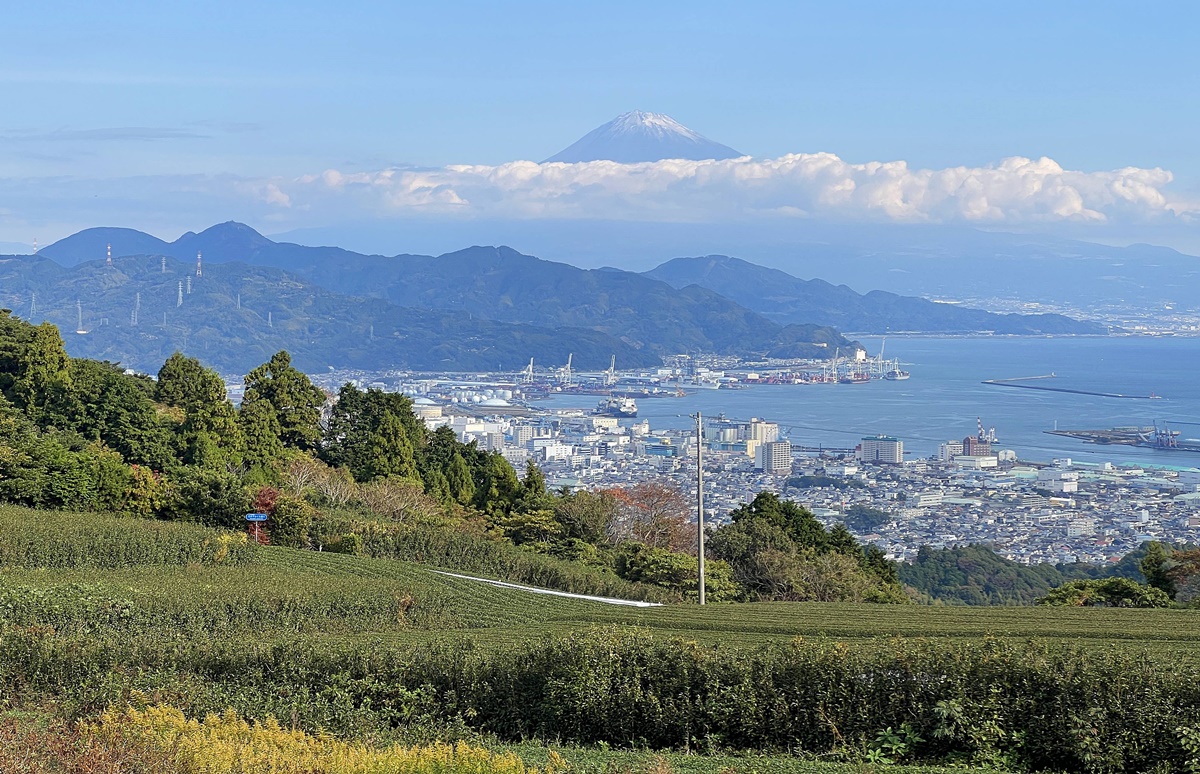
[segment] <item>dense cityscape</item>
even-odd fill
[[[717,524],[760,491],[774,491],[809,508],[827,526],[845,522],[858,538],[881,547],[892,560],[912,560],[920,548],[988,544],[1003,557],[1022,563],[1113,563],[1145,541],[1193,544],[1200,533],[1200,470],[1073,460],[1066,457],[1034,461],[998,442],[995,429],[979,425],[977,434],[940,443],[936,454],[924,458],[905,451],[903,438],[868,435],[844,450],[805,446],[769,417],[734,419],[720,415],[703,418],[705,523]],[[596,410],[539,408],[537,398],[564,390],[562,368],[543,375],[437,374],[334,372],[313,377],[328,391],[343,383],[410,394],[415,411],[430,429],[449,425],[461,441],[499,452],[520,471],[532,459],[555,488],[598,490],[627,487],[649,481],[664,483],[695,496],[697,435],[694,423],[689,429],[653,427],[649,420],[605,415],[603,399]],[[575,375],[566,390],[598,395],[635,393],[657,399],[667,392],[697,389],[701,384],[747,389],[746,382],[820,378],[831,366],[810,362],[775,363],[753,374],[732,359],[709,359],[697,368],[696,358],[682,356],[655,373]],[[839,368],[886,374],[888,366],[864,355]]]

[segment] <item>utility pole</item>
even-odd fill
[[[705,605],[705,541],[704,518],[703,481],[703,434],[702,415],[699,410],[696,415],[697,449],[697,489],[696,493],[697,509],[698,582],[698,600],[700,605]]]

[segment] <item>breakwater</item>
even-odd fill
[[[1057,378],[1055,374],[1051,373],[1046,375],[985,380],[981,383],[988,385],[1042,391],[1075,394],[1123,399],[1158,399],[1162,397],[1153,394],[1147,395],[1134,395],[1110,392],[1051,386],[1040,384],[1029,384],[1025,382]]]

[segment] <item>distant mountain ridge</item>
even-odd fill
[[[680,288],[695,285],[711,289],[781,324],[803,321],[861,333],[916,332],[958,333],[987,331],[1003,334],[1103,334],[1108,332],[1107,326],[1054,314],[999,314],[875,290],[861,294],[844,285],[837,286],[819,279],[804,280],[786,273],[727,256],[714,255],[671,260],[644,274]]]
[[[838,328],[863,332],[914,331],[958,332],[988,330],[1007,333],[1100,333],[1101,327],[1057,316],[998,315],[877,291],[863,295],[819,280],[800,280],[785,273],[724,256],[674,260],[644,274],[613,269],[588,270],[523,254],[510,248],[477,246],[442,255],[365,255],[335,247],[312,247],[272,241],[246,225],[229,221],[169,242],[130,229],[91,228],[48,246],[38,256],[0,260],[0,302],[22,312],[34,291],[47,318],[72,330],[75,298],[118,330],[130,316],[135,292],[143,292],[143,316],[174,317],[178,283],[193,275],[196,298],[185,299],[179,331],[190,331],[190,345],[205,339],[214,356],[231,365],[245,358],[221,350],[220,335],[226,335],[234,348],[296,347],[298,358],[306,364],[476,370],[528,361],[557,362],[573,351],[581,368],[603,366],[614,353],[623,367],[655,365],[662,355],[690,351],[781,357],[824,357],[855,346]],[[143,330],[101,348],[98,335],[74,343],[90,352],[140,363],[139,341],[160,363],[167,338],[150,339]],[[126,265],[160,261],[166,255],[171,278],[165,291],[147,269],[117,282]],[[272,308],[274,328],[230,312],[240,292],[248,309]],[[257,306],[238,290],[242,281],[286,289],[263,294]],[[360,343],[375,328],[377,358]],[[203,253],[204,280],[194,279],[196,252]],[[98,272],[110,243],[116,266]],[[406,326],[426,337],[419,345],[401,333]],[[223,288],[206,307],[199,303],[216,284]],[[204,314],[187,318],[193,306]]]
[[[734,149],[705,137],[663,114],[632,110],[593,130],[571,145],[547,159],[542,163],[575,163],[605,160],[623,163],[651,162],[670,159],[700,160],[737,158],[744,155]]]
[[[90,258],[111,237],[114,256],[123,255],[125,245],[158,247],[162,254],[192,262],[200,249],[206,266],[231,261],[286,269],[321,287],[344,295],[380,298],[398,306],[452,312],[499,321],[553,329],[563,327],[594,329],[614,337],[631,347],[660,355],[692,350],[767,354],[780,357],[819,357],[854,344],[825,326],[777,324],[714,292],[700,287],[679,289],[638,273],[591,271],[522,254],[507,247],[473,247],[440,256],[368,256],[332,247],[311,247],[271,241],[246,225],[229,222],[174,240],[149,242],[124,229],[90,229],[49,246],[42,254],[67,264]]]
[[[278,268],[225,262],[205,266],[202,277],[194,276],[194,263],[152,255],[117,257],[110,267],[100,260],[64,267],[44,256],[0,257],[0,304],[33,322],[50,321],[58,326],[72,356],[106,359],[153,373],[174,350],[198,357],[225,373],[244,373],[281,349],[288,349],[299,367],[311,372],[332,368],[439,370],[517,370],[533,356],[541,363],[564,363],[569,353],[582,368],[603,368],[614,354],[629,368],[660,364],[657,354],[636,348],[600,331],[562,326],[550,328],[493,321],[451,312],[403,308],[382,299],[351,297],[336,293]]]

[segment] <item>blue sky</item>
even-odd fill
[[[227,219],[244,220],[268,233],[316,224],[333,228],[357,215],[377,219],[446,216],[389,195],[387,203],[345,198],[343,186],[309,190],[322,172],[373,175],[396,166],[499,165],[515,160],[545,158],[619,113],[635,108],[666,113],[691,128],[759,159],[827,151],[848,164],[905,161],[910,169],[983,168],[1009,157],[1051,158],[1065,170],[1091,174],[1129,167],[1170,170],[1175,180],[1149,184],[1178,202],[1200,198],[1196,86],[1200,63],[1193,38],[1199,13],[1193,3],[1017,2],[909,2],[861,3],[307,3],[26,3],[6,10],[0,76],[0,242],[45,242],[91,225],[128,225],[167,236]],[[1095,238],[1132,239],[1193,240],[1190,219],[1091,207],[1105,216]],[[1031,217],[1008,206],[990,225],[1017,228]],[[483,190],[441,178],[476,198],[514,196],[510,188]],[[530,217],[528,209],[485,212],[486,217]],[[1079,217],[1063,229],[1079,236]],[[380,190],[377,177],[356,182]],[[920,217],[948,218],[942,208]],[[828,217],[855,218],[844,208]]]

